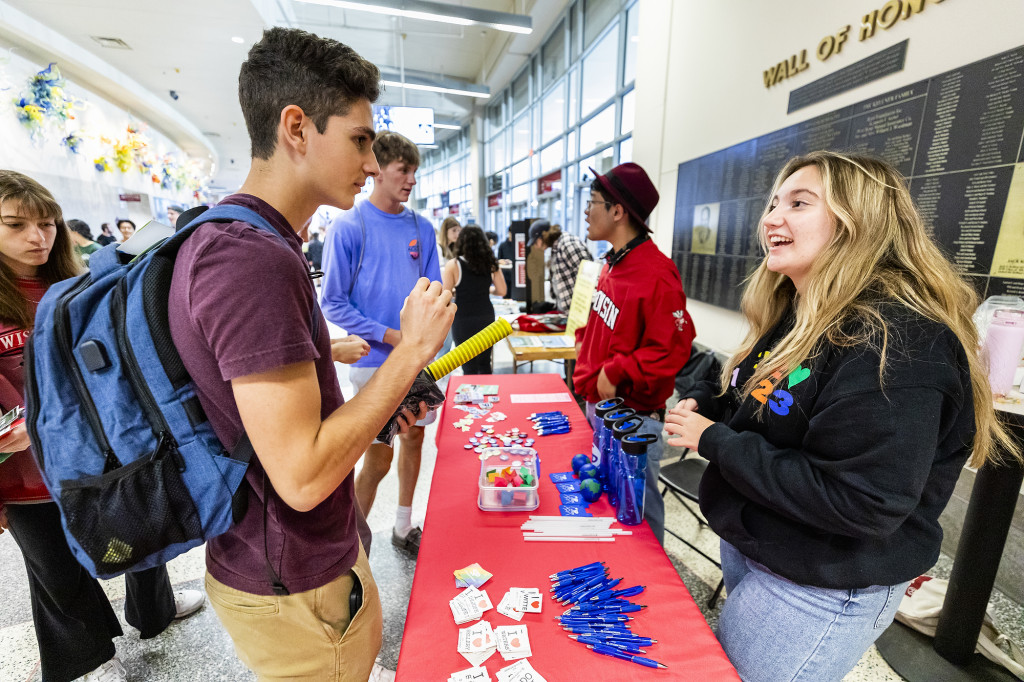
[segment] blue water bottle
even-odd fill
[[[643,419],[634,413],[633,415],[617,421],[612,425],[612,444],[609,457],[609,484],[608,499],[610,504],[614,507],[618,505],[623,482],[621,439],[637,431],[643,424]]]
[[[621,441],[621,450],[620,469],[622,473],[616,516],[618,521],[626,525],[638,525],[643,521],[646,484],[647,464],[647,450],[649,445],[657,441],[657,435],[648,433],[643,434],[633,433],[623,437]]]
[[[599,444],[601,452],[601,460],[599,468],[599,478],[602,485],[602,489],[606,494],[610,492],[610,486],[614,475],[608,466],[614,441],[612,433],[612,427],[616,421],[634,416],[637,412],[629,408],[619,408],[606,413],[603,419],[604,428],[601,435],[601,440]]]
[[[595,406],[595,417],[591,425],[593,429],[592,452],[591,461],[600,471],[603,449],[603,438],[607,439],[607,430],[604,424],[604,417],[609,413],[619,408],[623,402],[622,398],[617,397],[598,402]]]

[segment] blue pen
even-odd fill
[[[598,585],[581,595],[577,601],[580,602],[584,602],[589,601],[591,597],[604,591],[616,587],[621,582],[622,578],[616,578],[603,585]]]
[[[604,645],[588,645],[588,647],[597,653],[633,662],[650,668],[661,669],[667,669],[666,665],[647,658],[632,655]]]
[[[599,639],[581,635],[569,636],[580,643],[598,646],[608,646],[623,651],[635,654],[645,654],[646,652],[637,645],[630,643],[622,643],[610,642]]]
[[[581,570],[572,574],[564,575],[552,580],[553,585],[557,586],[563,584],[577,583],[583,581],[591,579],[596,575],[603,575],[607,573],[607,568],[600,566],[596,566],[588,569]]]
[[[563,602],[570,601],[578,601],[577,597],[580,597],[593,589],[603,590],[609,579],[602,573],[581,584],[575,586],[563,592],[559,592],[556,598]]]
[[[601,631],[594,631],[589,633],[577,633],[568,635],[571,638],[577,638],[583,636],[595,639],[624,643],[634,644],[640,646],[649,646],[658,642],[651,638],[635,635],[631,633],[625,634],[613,632]]]
[[[595,571],[590,573],[582,574],[578,577],[574,579],[567,579],[554,583],[549,591],[553,592],[560,591],[567,591],[571,588],[580,586],[584,583],[594,579],[596,577],[604,578],[608,575],[603,571]]]
[[[590,598],[590,601],[596,601],[607,598],[626,597],[638,595],[645,590],[645,586],[638,585],[620,590],[608,590]]]
[[[562,629],[568,633],[588,635],[592,636],[596,633],[611,634],[617,634],[623,637],[633,634],[626,628],[615,627],[610,625],[606,627],[600,627],[596,625],[576,626],[563,625]]]
[[[572,575],[579,572],[595,568],[603,568],[604,563],[599,561],[569,569],[563,570],[550,575],[549,578],[554,579],[564,576]]]
[[[575,624],[598,623],[625,623],[632,619],[632,617],[618,614],[606,614],[608,615],[596,616],[592,615],[587,617],[582,617],[563,616],[558,618],[559,621],[567,624],[571,623]]]
[[[569,611],[577,611],[583,613],[599,612],[626,613],[636,612],[646,608],[646,605],[639,605],[626,602],[627,603],[608,603],[586,604],[580,604],[572,607]]]

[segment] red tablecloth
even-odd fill
[[[633,528],[634,536],[619,536],[614,543],[524,542],[520,526],[530,514],[558,515],[559,496],[548,473],[569,470],[572,455],[590,450],[592,431],[575,403],[512,404],[510,394],[554,393],[567,391],[562,379],[553,374],[458,376],[449,381],[448,400],[440,416],[437,439],[438,451],[398,665],[397,680],[404,682],[445,681],[451,673],[471,667],[457,651],[458,630],[472,624],[455,625],[448,602],[462,590],[455,587],[453,571],[477,562],[494,576],[483,586],[495,607],[510,587],[537,587],[547,596],[550,585],[548,574],[596,561],[605,561],[612,577],[623,577],[622,587],[643,583],[647,591],[631,600],[650,606],[634,615],[633,631],[659,641],[646,649],[648,657],[668,665],[668,670],[656,670],[594,653],[568,638],[554,620],[565,608],[546,597],[541,614],[526,614],[521,622],[528,625],[533,667],[550,682],[609,680],[682,680],[707,681],[738,680],[738,676],[646,522]],[[493,410],[505,413],[509,419],[493,424],[496,435],[514,427],[532,433],[527,416],[533,412],[560,410],[572,418],[572,433],[537,438],[534,446],[541,459],[540,507],[534,512],[504,513],[480,511],[477,506],[479,458],[463,446],[487,419],[477,419],[467,434],[452,425],[466,414],[451,407],[450,398],[461,383],[498,384],[500,400]],[[493,627],[518,624],[492,609],[483,616]],[[589,507],[594,516],[613,516],[611,508],[603,499]],[[507,664],[497,652],[484,664],[492,675]]]

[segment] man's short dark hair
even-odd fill
[[[361,57],[351,48],[339,42],[297,29],[275,27],[265,31],[261,39],[251,48],[239,74],[239,99],[250,137],[252,158],[265,159],[272,157],[277,141],[277,132],[281,111],[288,105],[298,105],[309,116],[320,133],[324,133],[329,117],[346,115],[354,103],[361,99],[376,101],[380,93],[380,73],[376,66]]]
[[[79,219],[72,219],[67,221],[67,227],[78,234],[87,239],[92,239],[91,229],[87,223]]]
[[[381,131],[374,140],[373,149],[378,163],[382,170],[396,160],[404,161],[407,165],[419,167],[420,163],[419,150],[413,142],[401,134],[391,131]]]

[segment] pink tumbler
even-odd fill
[[[993,395],[1004,396],[1011,390],[1015,373],[1021,358],[1024,345],[1024,311],[1005,309],[1001,309],[994,312],[990,323],[984,345],[985,355],[988,361],[990,385]]]

